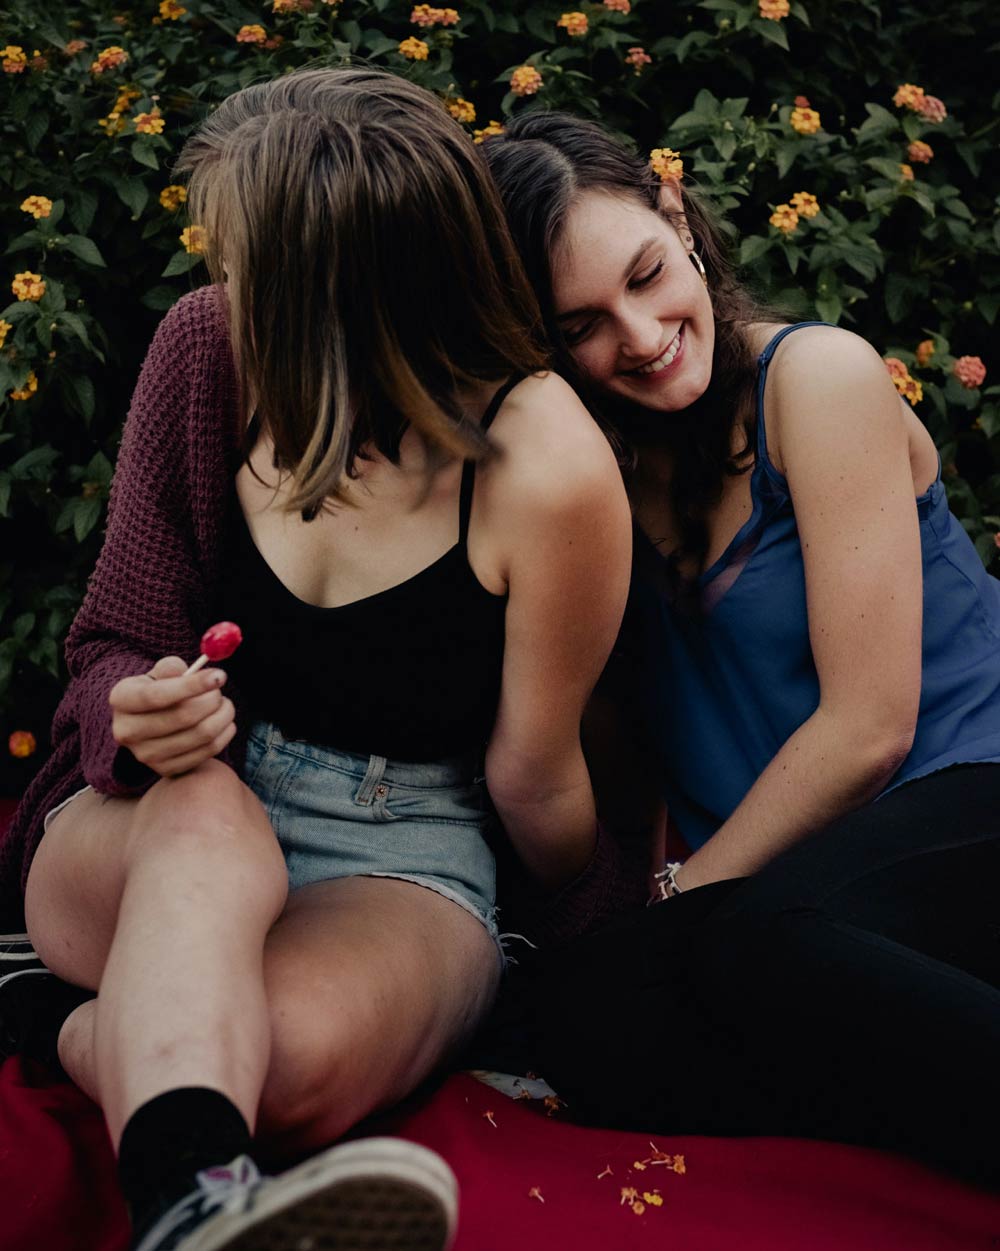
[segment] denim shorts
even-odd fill
[[[412,882],[442,895],[477,917],[500,948],[495,903],[495,861],[485,835],[496,821],[480,771],[479,755],[426,763],[398,763],[377,755],[362,756],[285,737],[274,724],[261,721],[251,726],[243,778],[264,806],[285,858],[292,890],[319,881],[351,876],[389,877]]]

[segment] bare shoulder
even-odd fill
[[[623,490],[619,469],[608,441],[572,387],[556,373],[548,372],[528,377],[518,384],[505,400],[489,433],[500,455],[487,467],[492,490],[503,492],[513,490],[523,497],[558,499],[582,495],[601,488]]]

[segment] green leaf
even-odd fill
[[[865,108],[869,115],[868,119],[858,129],[856,133],[859,142],[879,139],[893,133],[899,129],[899,121],[894,115],[880,105],[866,102]]]
[[[132,211],[133,219],[137,219],[145,209],[149,196],[149,189],[141,179],[116,175],[112,177],[111,183],[122,202]]]
[[[89,424],[93,417],[95,409],[95,390],[93,382],[87,375],[79,374],[74,374],[67,379],[67,383],[79,412],[85,422]]]
[[[741,265],[750,265],[770,250],[773,241],[766,236],[750,235],[743,238],[740,244],[739,260]]]
[[[9,508],[11,489],[11,480],[8,474],[0,472],[0,517],[5,517],[9,516]]]
[[[53,464],[60,456],[60,452],[49,444],[45,444],[34,448],[8,467],[8,472],[12,480],[28,480],[45,481],[50,476],[48,472]]]
[[[781,22],[765,19],[760,19],[752,23],[753,28],[766,40],[776,44],[786,51],[790,50],[786,32]]]
[[[86,323],[79,314],[68,311],[61,311],[58,316],[57,320],[59,324],[65,327],[73,334],[96,356],[103,362],[105,356],[93,343],[89,335]]]
[[[25,121],[25,138],[30,151],[35,151],[48,130],[50,122],[50,116],[45,110],[37,110],[29,114]]]
[[[133,141],[131,149],[133,160],[154,170],[159,169],[159,162],[154,147],[148,138],[143,137]]]
[[[83,187],[74,189],[70,194],[69,211],[70,219],[81,234],[86,234],[90,229],[94,219],[99,202],[98,197],[95,193]]]
[[[363,37],[362,31],[358,22],[354,20],[348,19],[340,22],[339,26],[342,33],[349,43],[353,53],[361,46]],[[397,47],[399,41],[395,41]]]
[[[181,292],[175,287],[163,284],[155,286],[141,297],[141,303],[145,306],[156,311],[166,311],[170,309],[180,296]]]
[[[993,533],[986,533],[978,536],[975,540],[975,547],[984,565],[989,568],[998,556],[998,550],[995,538]]]
[[[776,159],[778,177],[782,179],[786,176],[795,160],[801,151],[801,147],[797,141],[783,142],[777,150]]]
[[[162,272],[161,277],[167,277],[187,273],[196,267],[202,260],[202,254],[177,251],[170,259],[167,265]]]
[[[67,249],[80,259],[92,265],[106,268],[106,264],[96,244],[84,235],[72,234],[63,237]]]
[[[81,542],[92,531],[99,521],[103,508],[103,501],[98,497],[80,498],[77,504],[73,519],[73,531],[77,542]]]
[[[32,229],[22,234],[17,236],[10,242],[5,250],[5,255],[9,255],[19,251],[41,246],[43,241],[41,233],[36,229]]]

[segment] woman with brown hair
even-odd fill
[[[853,333],[813,322],[789,325],[740,286],[714,218],[678,179],[666,180],[598,124],[539,111],[520,117],[483,147],[542,308],[557,363],[634,454],[626,472],[635,517],[635,560],[626,630],[588,716],[601,814],[619,828],[640,827],[665,808],[692,853],[684,863],[659,864],[658,906],[539,964],[507,998],[507,1029],[525,1035],[524,1056],[588,1120],[667,1132],[801,1134],[903,1148],[997,1185],[1000,1166],[992,1141],[1000,1097],[995,1057],[1000,1046],[1000,960],[995,897],[1000,858],[1000,592],[947,503],[936,450],[924,426],[896,394],[880,356]]]
[[[187,144],[181,159],[215,283],[182,299],[161,324],[143,368],[121,446],[104,549],[66,646],[72,681],[54,722],[54,753],[23,801],[0,859],[8,909],[23,911],[36,950],[58,978],[95,992],[62,1022],[57,1049],[67,1072],[103,1106],[141,1250],[290,1247],[444,1247],[455,1222],[454,1180],[442,1161],[414,1145],[378,1140],[336,1148],[273,1180],[261,1180],[250,1156],[254,1127],[272,1151],[304,1155],[410,1091],[468,1036],[489,1006],[503,965],[494,907],[493,808],[515,850],[543,890],[554,891],[584,873],[595,857],[596,813],[579,739],[580,711],[617,632],[628,582],[628,506],[610,449],[569,387],[547,370],[537,314],[492,185],[467,138],[432,95],[403,80],[363,68],[303,72],[248,88],[222,103]],[[186,670],[206,626],[219,617],[238,621],[246,639],[228,669]]]

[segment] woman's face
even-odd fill
[[[704,282],[689,258],[689,250],[674,225],[629,196],[590,190],[581,196],[569,213],[553,261],[553,292],[557,319],[578,369],[599,389],[651,409],[670,412],[685,409],[705,392],[711,376],[715,331],[710,299]],[[672,189],[663,193],[677,197],[666,205],[681,211],[680,194]]]

